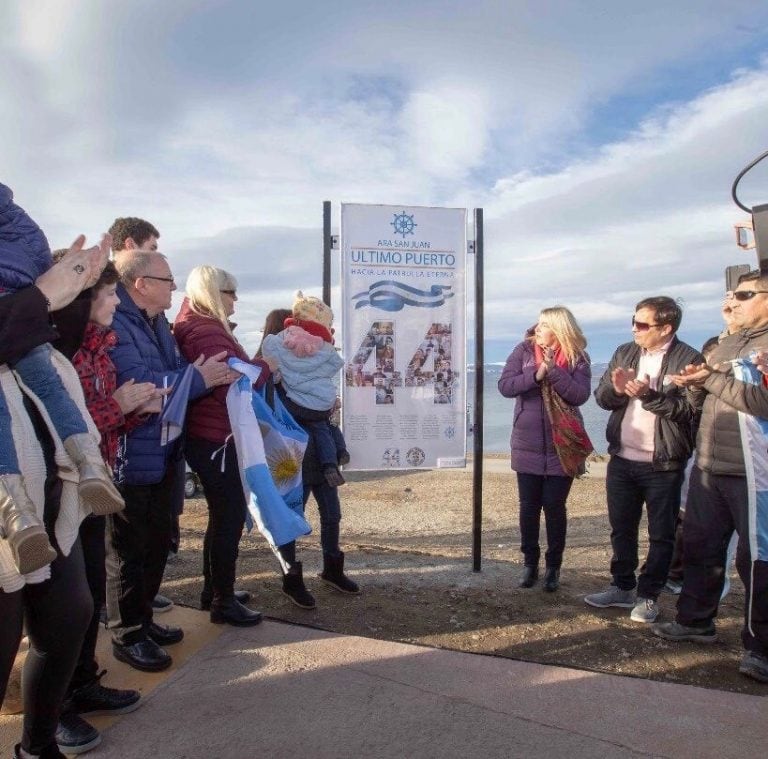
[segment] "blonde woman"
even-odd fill
[[[254,625],[261,621],[261,614],[243,605],[248,599],[246,592],[234,590],[235,574],[238,546],[244,525],[247,507],[241,481],[238,462],[226,405],[228,385],[223,385],[189,405],[187,419],[186,459],[200,478],[208,505],[209,519],[204,541],[204,587],[201,596],[201,608],[210,610],[211,622],[241,626]],[[226,351],[226,358],[234,357],[247,361],[252,361],[233,334],[236,325],[230,321],[237,299],[237,282],[229,272],[210,266],[198,266],[190,273],[186,285],[186,296],[174,325],[174,335],[184,356],[193,360],[203,354],[206,358]],[[254,359],[262,368],[259,384],[265,383],[270,373],[268,365],[259,359]]]
[[[566,502],[574,477],[583,472],[583,463],[591,448],[577,407],[586,402],[591,391],[591,369],[584,336],[571,312],[561,305],[541,310],[537,324],[529,330],[524,341],[517,345],[507,360],[498,385],[500,393],[505,397],[516,398],[511,439],[511,467],[517,474],[520,503],[521,550],[524,558],[524,569],[519,585],[524,588],[531,588],[538,578],[540,514],[544,510],[547,539],[544,591],[557,591],[567,529]]]

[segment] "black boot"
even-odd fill
[[[323,571],[318,575],[322,580],[336,589],[347,594],[359,594],[360,590],[357,584],[344,574],[344,553],[340,551],[338,556],[332,556],[328,554],[323,554],[323,562],[324,566]]]
[[[543,590],[547,592],[554,592],[558,590],[559,586],[559,578],[560,572],[559,568],[553,567],[547,567],[545,573],[543,585]]]
[[[66,756],[59,750],[58,746],[54,743],[43,749],[39,755],[40,759],[66,759]],[[21,759],[21,744],[16,744],[14,748],[14,759]]]
[[[518,585],[522,588],[532,588],[538,578],[538,565],[525,565]]]
[[[287,573],[283,575],[283,585],[282,592],[296,605],[304,609],[312,609],[316,608],[316,603],[314,598],[305,587],[303,579],[303,571],[301,562],[296,562],[290,566],[290,568]]]
[[[210,614],[210,622],[217,624],[226,624],[244,627],[258,625],[262,620],[262,613],[252,610],[241,604],[234,596],[227,598],[214,597],[211,605]]]
[[[200,596],[200,609],[204,611],[210,611],[214,594],[212,588],[204,586]],[[249,591],[241,590],[234,590],[234,598],[241,604],[246,604],[251,599],[251,595]]]

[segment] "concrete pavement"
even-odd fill
[[[101,639],[100,662],[109,669],[105,684],[143,689],[142,708],[117,720],[92,719],[103,732],[103,744],[87,755],[93,759],[144,759],[155,756],[173,759],[268,756],[277,759],[393,759],[397,757],[561,757],[572,759],[600,757],[764,757],[768,738],[768,702],[765,698],[615,676],[343,635],[270,621],[250,630],[210,626],[204,613],[182,607],[161,620],[186,626],[186,643],[173,648],[175,667],[161,675],[142,675],[114,661],[108,653],[106,635]],[[20,718],[3,717],[3,748],[8,757],[8,736],[18,734]]]

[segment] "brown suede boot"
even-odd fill
[[[98,447],[88,433],[81,433],[70,436],[63,442],[64,448],[77,467],[80,475],[80,480],[78,484],[78,493],[82,501],[90,507],[92,513],[96,515],[103,515],[115,513],[124,509],[124,501],[114,484],[109,470],[104,462]]]
[[[0,532],[8,541],[16,567],[21,574],[27,574],[50,564],[57,556],[49,541],[43,525],[37,515],[36,510],[27,493],[22,476],[17,474],[0,475]]]

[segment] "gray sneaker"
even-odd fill
[[[648,598],[638,597],[635,605],[630,615],[632,621],[644,623],[654,623],[660,611],[656,600]]]
[[[653,634],[665,639],[673,641],[685,641],[708,644],[713,643],[717,640],[717,636],[714,623],[710,623],[707,627],[696,627],[683,625],[675,621],[653,625],[652,630]]]
[[[751,678],[764,683],[768,683],[768,657],[748,650],[743,657],[739,667],[739,672]]]
[[[585,603],[591,606],[599,608],[617,607],[624,608],[634,608],[636,601],[636,592],[634,589],[630,590],[624,590],[612,585],[608,590],[601,592],[588,595],[584,598]]]
[[[682,588],[682,583],[676,580],[668,579],[665,584],[662,591],[674,595],[680,595]]]
[[[170,611],[174,606],[174,602],[170,599],[158,593],[152,601],[152,609],[154,613],[164,613]]]

